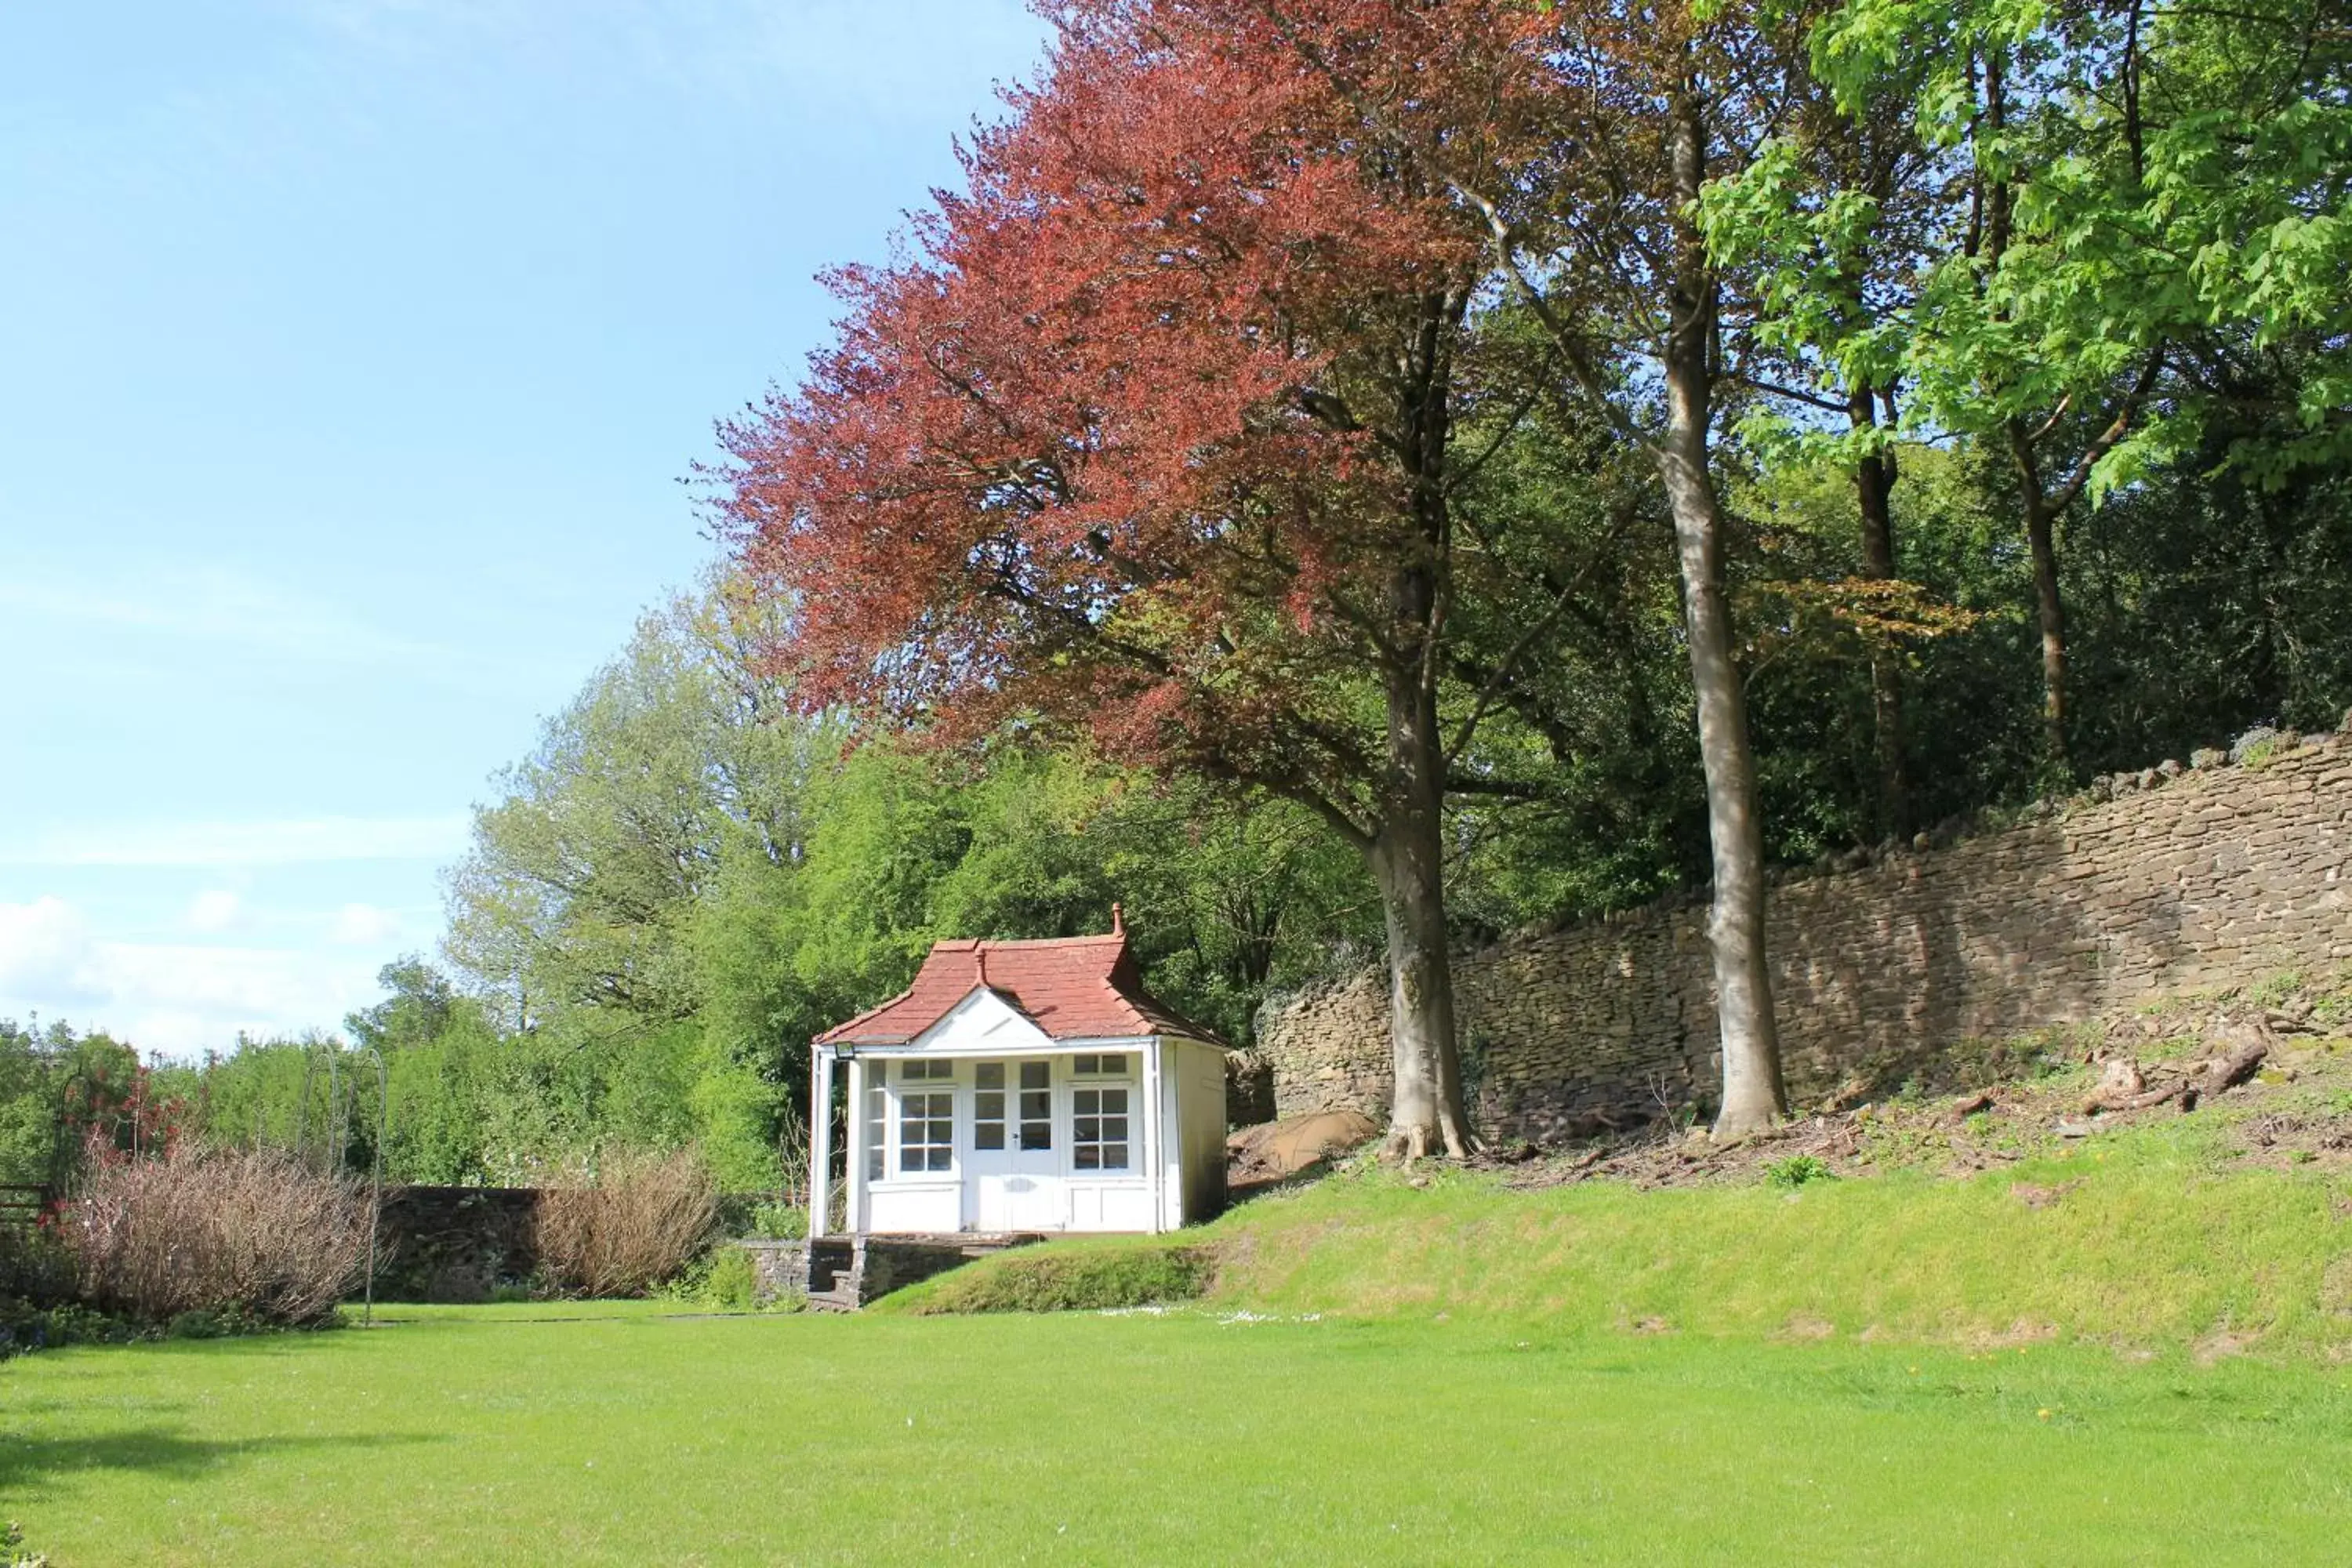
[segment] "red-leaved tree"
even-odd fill
[[[1475,763],[1472,742],[1576,587],[1556,557],[1531,577],[1515,559],[1507,520],[1465,515],[1471,428],[1487,455],[1527,412],[1502,389],[1513,369],[1481,350],[1472,321],[1491,262],[1475,213],[1365,141],[1357,111],[1239,7],[1103,4],[1062,6],[1048,67],[965,152],[966,184],[916,222],[909,255],[834,278],[847,315],[802,384],[723,426],[714,501],[752,577],[789,602],[791,631],[778,659],[803,703],[840,706],[942,742],[976,740],[1014,723],[1083,733],[1113,756],[1270,790],[1310,805],[1365,853],[1387,912],[1395,1068],[1393,1153],[1468,1151],[1446,952],[1442,818],[1448,790],[1509,787]],[[1474,645],[1456,631],[1471,599],[1524,592],[1546,584],[1508,636]]]

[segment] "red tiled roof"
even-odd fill
[[[982,986],[993,990],[1054,1039],[1119,1038],[1173,1034],[1207,1040],[1214,1037],[1151,998],[1128,950],[1123,928],[1106,935],[1036,941],[951,940],[936,943],[907,992],[817,1037],[818,1044],[901,1044],[919,1036]]]

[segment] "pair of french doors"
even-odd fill
[[[1061,1229],[1066,1226],[1060,1152],[1055,1147],[1052,1060],[1034,1058],[976,1062],[974,1069],[971,1168],[975,1197],[975,1228],[984,1232]]]

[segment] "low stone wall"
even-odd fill
[[[809,1244],[805,1239],[791,1240],[767,1239],[745,1239],[730,1244],[743,1248],[751,1260],[754,1280],[754,1300],[763,1304],[783,1296],[803,1294],[808,1288]]]
[[[2274,738],[2233,763],[2221,753],[2102,780],[2072,802],[2044,804],[2020,825],[1948,846],[1892,852],[1839,872],[1782,880],[1771,892],[1769,940],[1786,1073],[1797,1102],[1894,1086],[1958,1041],[1995,1039],[2125,1008],[2158,991],[2245,984],[2286,968],[2330,969],[2352,961],[2352,737]],[[1458,1020],[1476,1122],[1488,1136],[1553,1140],[1716,1097],[1720,1083],[1705,905],[1685,900],[1512,940],[1455,958]],[[1270,1003],[1258,1022],[1259,1050],[1272,1064],[1280,1114],[1348,1107],[1384,1119],[1391,1092],[1386,973],[1376,968]]]

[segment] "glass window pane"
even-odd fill
[[[981,1091],[975,1094],[975,1115],[977,1120],[984,1121],[1003,1120],[1005,1112],[1005,1094],[1001,1090]]]
[[[1128,1145],[1123,1142],[1105,1143],[1101,1149],[1101,1168],[1124,1170],[1128,1167]]]
[[[1049,1062],[1033,1061],[1021,1064],[1020,1072],[1020,1086],[1024,1090],[1051,1089],[1051,1066]]]
[[[1123,1054],[1103,1055],[1099,1059],[1099,1072],[1105,1076],[1123,1076],[1127,1070],[1127,1058]]]
[[[1074,1168],[1080,1170],[1094,1170],[1099,1168],[1097,1150],[1094,1147],[1080,1145],[1074,1148]]]
[[[1050,1091],[1024,1091],[1020,1094],[1020,1114],[1025,1120],[1049,1120],[1052,1114]]]
[[[1101,1108],[1105,1113],[1124,1113],[1128,1107],[1128,1091],[1122,1089],[1101,1089]]]
[[[1073,1091],[1073,1108],[1075,1113],[1082,1115],[1094,1114],[1098,1109],[1099,1090],[1081,1089]]]
[[[899,1167],[902,1172],[922,1171],[926,1157],[925,1151],[918,1147],[907,1146],[901,1148]]]
[[[1092,1118],[1082,1118],[1075,1120],[1073,1135],[1074,1144],[1080,1145],[1099,1142],[1100,1136],[1100,1121]]]
[[[1097,1071],[1098,1057],[1091,1055],[1080,1055],[1074,1058],[1073,1069],[1076,1075],[1092,1075]]]
[[[1005,1131],[1002,1121],[977,1124],[974,1132],[974,1146],[978,1151],[1002,1151],[1005,1146]]]
[[[933,1171],[947,1171],[951,1169],[951,1152],[948,1148],[933,1148],[929,1152],[929,1169]]]
[[[950,1121],[933,1121],[928,1124],[929,1135],[926,1141],[933,1145],[947,1146],[952,1143],[952,1128]]]
[[[1020,1125],[1020,1148],[1024,1151],[1038,1151],[1048,1150],[1052,1147],[1050,1123],[1024,1121]]]
[[[1004,1064],[997,1062],[979,1063],[975,1070],[975,1086],[981,1089],[1002,1089],[1004,1086]]]

